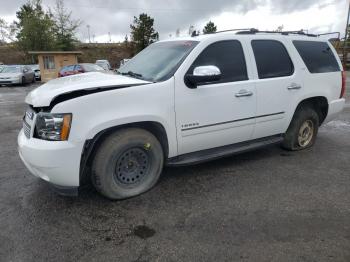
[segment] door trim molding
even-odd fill
[[[245,118],[228,121],[215,123],[211,124],[186,128],[181,129],[181,131],[187,131],[192,130],[209,127],[214,126],[227,124],[236,122],[248,120],[255,119],[272,116],[276,115],[280,115],[286,113],[283,111],[281,112],[279,112],[270,114],[260,115],[258,116]]]

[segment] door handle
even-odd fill
[[[291,85],[286,88],[289,90],[296,90],[301,89],[301,85],[295,84],[297,83],[292,83]]]
[[[240,90],[239,92],[235,94],[235,97],[243,97],[252,96],[253,94],[253,92],[251,91],[244,90]]]

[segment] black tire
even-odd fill
[[[127,128],[115,132],[105,139],[99,147],[94,158],[92,166],[92,182],[97,191],[108,198],[113,199],[124,199],[136,196],[149,190],[155,185],[159,178],[163,167],[164,157],[162,146],[153,134],[145,130],[137,128]]]
[[[302,106],[298,107],[295,113],[286,133],[285,132],[284,140],[281,146],[285,149],[292,151],[302,150],[313,146],[315,142],[317,136],[319,124],[319,117],[315,110],[311,107],[306,105],[307,106]],[[311,129],[311,138],[307,134],[304,139],[303,135],[307,129]],[[301,135],[299,139],[299,134]]]
[[[32,83],[35,83],[36,81],[35,75],[34,77],[33,75]]]
[[[26,83],[25,78],[26,77],[22,76],[21,83],[21,85],[25,85]]]

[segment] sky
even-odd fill
[[[214,0],[207,1],[193,0],[74,0],[64,0],[65,7],[72,12],[72,17],[83,21],[77,33],[78,39],[84,42],[88,42],[88,25],[90,29],[90,40],[97,42],[114,42],[123,41],[126,34],[130,35],[130,25],[133,21],[133,17],[143,12],[153,17],[155,21],[154,28],[160,33],[160,39],[165,39],[171,37],[176,37],[176,30],[180,29],[180,36],[187,35],[191,25],[198,30],[202,30],[206,23],[210,20],[214,22],[219,30],[223,30],[235,28],[256,28],[260,30],[274,30],[281,26],[286,30],[306,30],[310,33],[321,33],[335,31],[340,31],[344,36],[349,0],[243,0]],[[15,18],[15,13],[26,0],[0,0],[0,17],[11,23]],[[45,8],[53,8],[55,0],[42,0]]]

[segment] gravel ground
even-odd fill
[[[316,144],[313,148],[299,152],[287,152],[276,146],[195,166],[179,168],[165,168],[158,186],[144,195],[124,201],[110,201],[102,197],[90,186],[83,188],[77,198],[62,197],[53,192],[47,184],[31,175],[19,159],[16,140],[25,106],[23,102],[25,95],[36,86],[22,87],[0,87],[0,261],[260,261],[350,261],[350,101],[338,119],[322,127]]]

